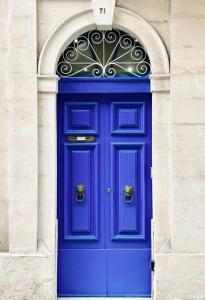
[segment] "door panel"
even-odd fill
[[[92,103],[88,102],[66,102],[65,105],[65,132],[68,133],[78,134],[79,132],[87,134],[97,134],[98,126],[98,112],[97,103],[93,102]]]
[[[150,296],[151,283],[150,262],[151,256],[151,252],[149,249],[143,250],[132,249],[128,249],[125,251],[118,249],[113,250],[109,249],[107,252],[108,266],[108,296],[127,296],[134,297],[136,296],[141,297],[145,297]]]
[[[65,144],[65,193],[65,197],[64,201],[65,205],[64,215],[65,225],[65,234],[64,236],[65,240],[82,240],[91,239],[96,240],[98,233],[98,201],[99,197],[98,192],[98,147],[97,143],[92,144]],[[77,199],[76,186],[80,184],[83,184],[85,188],[83,199]]]
[[[152,211],[151,198],[152,194],[150,173],[151,161],[151,94],[126,93],[109,93],[105,88],[101,94],[97,93],[98,82],[93,82],[87,92],[77,92],[79,88],[77,84],[72,94],[67,93],[58,95],[58,229],[58,296],[130,296],[148,297],[151,291],[151,273],[150,269],[151,249],[151,223]],[[78,198],[77,189],[78,185],[84,185],[83,197]],[[83,137],[94,136],[93,142],[86,142]],[[127,92],[128,90],[129,82],[125,82]],[[112,90],[115,85],[106,85]],[[96,88],[96,93],[89,93]],[[125,186],[129,187],[125,194]],[[69,137],[80,137],[73,139]],[[123,83],[118,87],[122,88]]]
[[[112,116],[111,120],[112,128],[112,134],[144,134],[145,132],[145,103],[143,102],[134,103],[132,102],[114,102],[113,101],[111,110]]]
[[[82,250],[76,249],[58,249],[58,296],[88,296],[92,295],[105,296],[107,295],[107,285],[106,274],[107,270],[106,259],[107,261],[106,254],[105,250],[95,249],[80,249]]]
[[[113,231],[112,240],[140,240],[145,238],[145,210],[144,167],[144,151],[145,145],[141,143],[113,143],[112,146],[112,184],[113,188],[112,199],[112,217]],[[126,199],[124,192],[124,188],[128,185],[133,188],[133,194],[132,199]]]

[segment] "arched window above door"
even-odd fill
[[[118,29],[114,29],[110,31],[100,30],[95,30],[89,31],[81,35],[70,43],[63,52],[60,57],[57,66],[57,75],[60,77],[103,77],[107,78],[116,77],[148,77],[151,72],[150,60],[144,48],[137,39],[123,31]]]

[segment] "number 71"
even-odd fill
[[[104,8],[99,8],[100,12],[100,14],[105,14],[106,13],[106,9]]]

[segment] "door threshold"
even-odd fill
[[[61,300],[86,300],[90,299],[91,300],[91,299],[100,300],[104,300],[106,299],[111,300],[115,299],[115,300],[119,299],[123,299],[123,298],[127,300],[151,300],[150,296],[148,299],[148,297],[144,298],[140,297],[108,297],[104,296],[106,297],[59,297],[56,299]]]

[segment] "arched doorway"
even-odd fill
[[[151,96],[149,79],[150,71],[150,62],[146,51],[137,39],[118,29],[107,31],[91,30],[74,39],[66,48],[60,56],[57,67],[57,73],[60,77],[57,108],[58,146],[58,296],[124,296],[147,297],[151,295],[151,234],[152,200],[151,168],[152,164],[152,139]]]
[[[152,75],[150,81],[151,85],[153,116],[152,120],[153,138],[153,147],[152,151],[153,165],[153,208],[154,218],[153,229],[155,232],[152,250],[154,258],[164,245],[169,246],[170,235],[168,207],[169,197],[168,191],[170,182],[169,177],[169,151],[164,152],[164,145],[169,145],[169,120],[166,118],[166,125],[160,121],[163,117],[158,111],[169,110],[169,65],[167,53],[163,43],[153,28],[142,18],[131,12],[121,8],[115,8],[115,14],[113,22],[117,28],[124,30],[133,36],[140,37],[141,44],[145,47],[150,59],[152,67]],[[45,44],[41,52],[38,71],[38,83],[39,103],[44,102],[43,108],[46,113],[47,117],[43,123],[43,128],[47,128],[41,132],[39,143],[45,144],[49,145],[49,155],[39,152],[39,160],[44,160],[49,166],[49,173],[45,181],[40,178],[39,193],[39,238],[43,240],[51,251],[55,253],[56,249],[55,236],[56,238],[56,204],[57,200],[56,195],[56,136],[55,132],[56,124],[56,95],[58,91],[56,69],[59,58],[66,46],[81,34],[96,27],[91,9],[79,12],[66,20],[56,28]],[[47,171],[47,167],[45,163],[40,169]],[[49,119],[49,127],[47,121]]]

